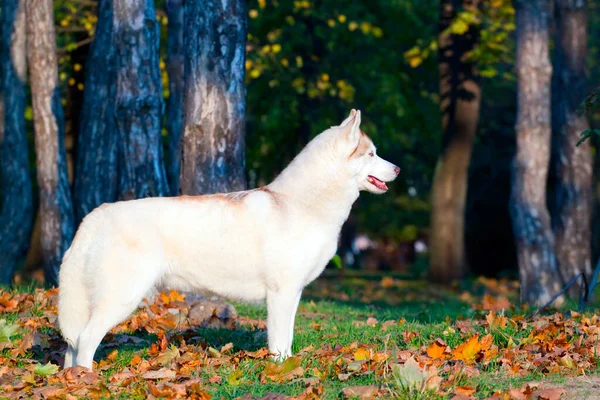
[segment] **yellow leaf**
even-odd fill
[[[461,360],[468,364],[474,364],[481,350],[481,345],[479,342],[479,336],[475,335],[465,342],[455,348],[452,353],[454,360]]]
[[[258,11],[255,9],[251,9],[249,12],[249,14],[250,18],[254,19],[258,17]]]
[[[270,380],[278,382],[282,382],[291,380],[304,374],[304,371],[300,364],[301,364],[301,360],[297,357],[289,357],[282,364],[271,363],[267,364],[263,372],[263,375]]]
[[[243,369],[239,369],[237,370],[232,372],[227,379],[227,382],[232,386],[234,386],[239,385],[242,379],[243,375]]]
[[[370,351],[367,349],[363,348],[359,348],[354,354],[354,359],[358,361],[362,361],[364,360],[368,361],[370,358]]]
[[[450,29],[453,34],[460,35],[464,34],[469,28],[469,27],[466,22],[460,19],[457,19],[451,24]]]
[[[408,60],[409,64],[412,68],[416,68],[417,67],[422,63],[423,59],[419,57],[413,57]]]

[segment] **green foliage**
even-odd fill
[[[437,59],[439,2],[432,0],[387,0],[383,2],[340,0],[326,2],[321,0],[282,1],[248,0],[248,36],[246,70],[247,92],[247,169],[251,188],[267,183],[279,173],[311,137],[344,119],[352,107],[363,110],[363,130],[373,138],[380,154],[402,168],[402,173],[385,196],[362,195],[356,213],[360,229],[374,235],[405,239],[412,236],[404,226],[421,228],[428,225],[429,188],[440,146],[440,131]],[[453,34],[461,34],[473,24],[481,25],[481,41],[472,54],[488,84],[484,100],[514,104],[514,77],[511,70],[514,48],[510,33],[514,28],[514,12],[510,0],[493,0],[483,3],[481,11],[474,13],[462,9],[449,29]],[[60,73],[68,119],[70,108],[74,110],[73,94],[84,89],[85,46],[91,42],[97,21],[94,2],[86,0],[56,0],[55,15],[58,37]],[[164,96],[168,98],[168,78],[165,67],[167,29],[166,0],[159,0],[156,5],[161,37],[161,68]],[[482,132],[498,129],[499,122],[482,114]]]

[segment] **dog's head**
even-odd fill
[[[400,172],[400,168],[393,164],[379,157],[376,153],[376,149],[371,139],[360,129],[361,117],[361,112],[353,109],[347,119],[345,119],[339,127],[339,131],[338,143],[340,143],[339,150],[349,159],[347,164],[357,182],[359,190],[366,190],[372,193],[379,194],[385,193],[388,189],[386,183],[394,180]]]

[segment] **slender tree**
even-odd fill
[[[77,221],[81,221],[85,215],[104,202],[112,202],[117,200],[118,190],[118,172],[117,168],[118,154],[118,134],[116,130],[115,111],[116,80],[115,59],[115,48],[113,43],[112,0],[98,0],[98,22],[86,65],[85,89],[80,121],[80,130],[77,146],[77,154],[74,187],[74,204]]]
[[[74,233],[74,220],[67,171],[64,137],[64,119],[58,83],[58,70],[52,0],[26,0],[27,40],[27,55],[29,67],[34,118],[35,142],[37,161],[37,175],[40,192],[41,238],[46,283],[53,285],[58,284],[58,273],[63,254],[70,244]]]
[[[181,141],[183,126],[184,69],[184,0],[170,0],[167,6],[168,28],[167,70],[169,78],[169,97],[167,107],[167,128],[168,134],[167,157],[167,173],[170,189],[172,195],[179,195],[180,187]]]
[[[24,116],[26,97],[25,91],[26,71],[26,41],[25,0],[5,0],[1,3],[0,24],[0,196],[0,268],[0,283],[7,284],[11,282],[17,265],[25,256],[29,243],[33,219],[32,188],[29,173],[28,147]]]
[[[204,2],[186,1],[185,62],[185,80],[184,125],[181,173],[181,193],[194,194],[239,190],[245,187],[244,159],[245,145],[244,137],[245,131],[245,49],[247,25],[245,0],[220,1],[216,0],[208,0]]]
[[[129,199],[153,196],[161,196],[167,194],[168,188],[163,160],[161,125],[163,101],[158,49],[159,41],[159,27],[156,20],[154,0],[113,0],[113,39],[115,43],[116,59],[116,124],[119,141],[119,199]]]
[[[592,157],[589,140],[577,146],[580,133],[589,128],[586,118],[576,113],[576,108],[585,96],[586,76],[585,70],[587,50],[587,0],[555,0],[556,42],[556,50],[554,60],[552,103],[552,123],[553,127],[552,146],[552,164],[555,187],[552,213],[552,225],[555,237],[556,256],[563,278],[568,281],[580,271],[584,271],[589,277],[591,273],[591,221],[592,199]],[[578,291],[576,287],[572,293],[576,295]]]
[[[554,251],[554,239],[551,228],[550,218],[546,203],[546,184],[550,155],[551,122],[550,109],[550,82],[552,69],[549,58],[548,41],[549,37],[548,29],[550,5],[548,0],[516,0],[515,4],[516,14],[516,68],[518,80],[517,117],[516,125],[517,151],[513,164],[510,206],[512,222],[516,241],[519,266],[521,291],[521,301],[534,305],[545,304],[561,287],[561,280]]]
[[[467,173],[478,124],[481,93],[476,64],[468,59],[468,55],[475,47],[479,39],[480,30],[477,25],[471,25],[466,33],[460,35],[448,33],[448,29],[460,9],[474,13],[478,12],[480,0],[442,0],[440,12],[439,57],[440,88],[442,121],[442,151],[437,163],[432,188],[432,204],[430,238],[430,274],[432,279],[439,282],[445,282],[462,277],[465,271],[464,238],[464,223],[467,186]]]

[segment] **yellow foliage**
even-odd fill
[[[349,23],[348,28],[350,31],[354,31],[358,28],[358,24],[355,22],[353,21]]]
[[[254,19],[258,17],[258,11],[256,9],[253,9],[249,10],[249,17],[253,19]]]
[[[261,71],[257,69],[252,69],[250,72],[250,77],[254,79],[256,79],[261,76]]]

